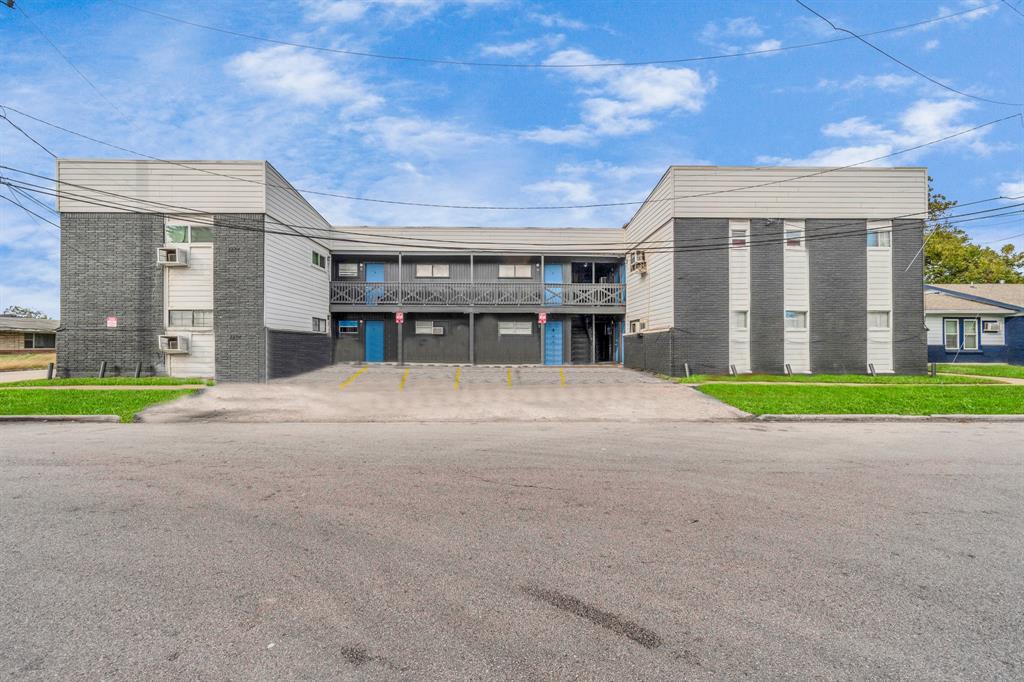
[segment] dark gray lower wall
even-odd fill
[[[411,363],[470,363],[470,352],[469,315],[414,313],[406,313],[402,340],[403,352],[403,361]],[[415,334],[415,324],[417,320],[433,321],[433,326],[442,328],[445,333],[438,335]]]
[[[537,321],[537,316],[529,314],[476,314],[475,319],[475,352],[477,364],[537,364],[541,362],[541,345],[540,326]],[[519,336],[505,335],[501,337],[498,333],[498,320],[532,321],[532,334]],[[563,323],[563,342],[567,343],[569,321],[567,317]]]
[[[674,376],[679,376],[684,373],[682,363],[679,359],[676,351],[681,349],[681,333],[677,330],[670,330],[661,332],[625,335],[624,340],[624,367]]]
[[[384,362],[398,362],[398,340],[397,325],[394,320],[394,313],[351,312],[351,313],[333,313],[332,318],[332,333],[334,340],[334,362],[365,362],[365,329],[363,323],[368,320],[384,320]],[[359,333],[350,335],[337,335],[337,324],[339,320],[355,320],[359,322]]]
[[[141,362],[144,374],[161,374],[165,372],[164,359],[158,348],[158,337],[163,331],[163,272],[156,264],[156,251],[163,241],[163,217],[158,215],[126,213],[62,213],[61,218],[61,326],[57,334],[58,371],[61,376],[82,376],[96,373],[102,361],[106,361],[108,373],[114,375],[132,373],[136,364]],[[107,328],[107,316],[117,317],[117,328]]]
[[[752,219],[751,225],[750,267],[751,271],[750,309],[749,314],[751,370],[755,373],[782,374],[784,370],[784,349],[785,339],[784,316],[784,267],[783,220]]]
[[[264,321],[264,216],[260,214],[224,214],[214,216],[214,296],[215,376],[218,381],[237,382],[261,382],[267,379],[267,353]]]
[[[810,308],[809,315],[811,369],[813,373],[865,373],[867,362],[867,308],[866,221],[809,219],[805,223],[806,246],[808,251]]]
[[[729,358],[729,250],[721,247],[728,243],[729,220],[717,218],[676,218],[674,222],[674,232],[677,249],[674,255],[674,307],[675,327],[679,333],[673,338],[673,351],[678,359],[689,363],[693,373],[723,374],[728,372]]]
[[[924,220],[894,220],[893,225],[892,245],[893,251],[893,355],[895,372],[902,374],[920,374],[927,372],[928,350],[924,314],[923,275],[924,255],[922,251]]]
[[[292,376],[317,369],[331,364],[332,354],[332,345],[330,335],[321,333],[272,330],[267,330],[267,370],[268,378],[272,379]]]

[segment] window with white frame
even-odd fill
[[[213,310],[168,310],[168,327],[203,328],[213,328]]]
[[[325,333],[327,330],[327,320],[323,318],[312,317],[312,331],[316,332]]]
[[[891,247],[891,228],[887,227],[883,228],[869,228],[867,232],[867,246],[870,248],[887,248]]]
[[[359,332],[359,320],[340,320],[338,323],[337,332],[339,336],[348,335],[357,335]]]
[[[358,263],[338,263],[337,268],[337,273],[338,277],[344,277],[348,278],[353,277],[358,277]]]
[[[979,348],[978,319],[961,319],[962,339],[962,350],[967,351],[977,351]]]
[[[867,325],[869,330],[886,330],[890,329],[890,311],[869,311],[867,315]]]
[[[529,264],[499,264],[498,273],[498,278],[523,278],[528,279],[533,277],[533,266]]]
[[[323,254],[314,250],[310,253],[312,253],[311,264],[316,267],[322,269],[326,269],[327,261],[327,257]]]
[[[985,333],[999,333],[1001,328],[1000,321],[998,320],[982,320],[982,331]]]
[[[732,247],[737,248],[742,248],[747,246],[747,229],[730,229],[730,242]]]
[[[434,322],[431,320],[415,320],[414,333],[417,335],[434,335]]]
[[[732,328],[736,330],[746,330],[748,325],[748,311],[743,310],[741,311],[732,311],[731,315],[732,321]]]
[[[800,228],[787,227],[784,232],[786,248],[795,249],[803,248],[804,244],[804,230]]]
[[[787,310],[785,313],[785,330],[805,330],[807,327],[807,311],[797,311]]]
[[[638,319],[634,319],[629,322],[629,333],[638,333],[644,331],[646,328],[647,324],[646,320]]]
[[[500,336],[509,335],[532,335],[533,331],[533,322],[529,320],[500,320],[498,323],[498,333]]]
[[[959,350],[959,320],[955,319],[945,319],[943,323],[944,335],[944,347],[946,350],[955,351]]]
[[[440,264],[418,263],[415,267],[415,276],[418,278],[448,278],[450,274],[449,264]]]
[[[181,224],[165,224],[165,243],[211,243],[214,241],[212,227],[208,225],[199,225]]]

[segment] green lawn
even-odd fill
[[[744,382],[823,383],[901,384],[933,385],[940,384],[972,384],[999,383],[995,380],[951,375],[933,377],[926,375],[875,375],[843,374],[839,375],[819,374],[772,375],[767,374],[712,375],[699,374],[686,378],[672,378],[671,380],[681,383],[732,382]]]
[[[127,377],[117,377],[97,378],[93,377],[75,378],[64,378],[49,380],[44,379],[26,380],[0,384],[0,388],[31,386],[64,386],[129,385],[148,386],[161,385],[213,385],[215,381],[202,378],[184,378],[160,376],[139,378]]]
[[[955,375],[960,374],[973,374],[987,376],[1017,378],[1024,379],[1024,366],[990,363],[992,364],[966,364],[962,363],[948,364],[943,363],[938,365],[938,372]]]
[[[168,390],[60,390],[30,389],[8,390],[0,389],[0,415],[63,415],[116,414],[125,422],[131,422],[135,413],[152,405],[194,393],[196,389]]]
[[[912,385],[868,387],[846,386],[823,386],[707,384],[698,387],[700,391],[747,412],[755,414],[890,414],[913,415],[951,414],[1024,414],[1024,386],[916,386]]]

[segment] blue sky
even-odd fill
[[[98,138],[162,158],[269,159],[296,187],[382,198],[452,204],[582,204],[642,200],[669,164],[770,164],[841,165],[879,156],[1021,111],[955,95],[913,74],[854,40],[782,52],[667,65],[554,70],[471,67],[380,60],[267,44],[174,23],[109,2],[18,0],[28,15],[103,94],[102,98],[64,61],[21,14],[0,7],[0,42],[4,47],[0,103]],[[571,2],[420,0],[193,3],[137,1],[136,5],[191,21],[287,41],[342,49],[466,61],[562,63],[639,61],[726,54],[843,37],[794,2]],[[996,100],[1024,102],[1024,18],[998,0],[959,0],[891,2],[807,0],[838,25],[863,33],[974,9],[951,19],[869,38],[908,64],[966,93]],[[962,201],[1024,193],[1024,125],[1013,120],[885,162],[929,167],[936,189]],[[0,307],[19,303],[58,315],[59,262],[57,229],[36,223],[5,201],[0,204]],[[308,196],[334,224],[616,226],[630,218],[630,207],[511,213],[401,207]],[[0,163],[52,177],[55,163],[47,154],[0,120]],[[129,156],[10,114],[12,119],[61,157]],[[985,242],[1024,231],[1021,218],[969,224],[975,238]]]

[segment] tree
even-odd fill
[[[945,195],[934,192],[929,178],[929,219],[931,226],[925,230],[924,269],[925,281],[932,283],[1024,283],[1024,252],[1017,252],[1013,244],[1008,244],[997,250],[974,243],[967,232],[953,225],[948,218],[949,212],[957,205],[957,201],[948,199]]]
[[[47,315],[40,311],[33,309],[20,306],[9,306],[1,313],[6,316],[22,318],[49,319]]]

